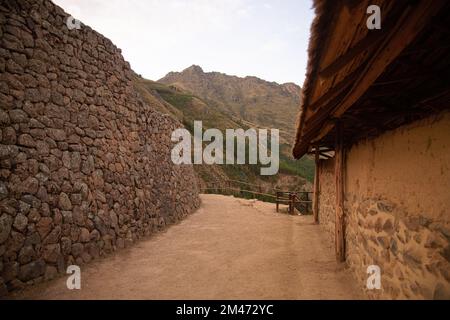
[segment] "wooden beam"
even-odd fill
[[[432,1],[420,0],[416,4],[411,6],[404,10],[403,14],[398,20],[396,24],[388,35],[378,47],[377,51],[368,62],[365,69],[354,83],[353,87],[346,95],[337,106],[333,107],[333,111],[328,116],[338,118],[354,104],[367,90],[384,71],[389,64],[392,63],[426,26],[445,4],[445,1]],[[327,135],[334,127],[333,123],[329,123],[322,126],[319,132],[314,135],[323,137]],[[306,140],[306,136],[301,140],[305,143],[313,138],[312,134]],[[310,128],[307,132],[315,131],[318,127]],[[296,148],[301,151],[301,145]],[[296,156],[301,156],[298,152]]]
[[[388,36],[388,34],[396,24],[398,19],[402,14],[405,9],[404,4],[400,4],[392,10],[388,12],[389,18],[383,21],[383,27],[379,30],[370,30],[367,36],[362,39],[357,43],[347,50],[345,53],[338,57],[331,63],[320,71],[319,74],[322,78],[327,78],[333,75],[344,67],[360,54],[365,51],[370,49],[374,46],[378,44],[382,39]],[[364,61],[360,63],[364,65]]]
[[[319,208],[318,204],[319,198],[319,162],[320,150],[318,146],[316,146],[315,149],[315,166],[314,185],[314,189],[313,208],[314,222],[319,225],[319,212],[318,208]]]
[[[342,55],[335,60],[330,64],[324,68],[319,72],[320,77],[324,78],[328,78],[336,73],[344,67],[350,62],[357,56],[361,53],[370,48],[380,41],[386,34],[380,31],[375,31],[371,33],[348,50]]]
[[[325,103],[329,101],[337,96],[352,85],[359,75],[361,71],[363,71],[364,66],[361,65],[353,71],[342,80],[331,88],[324,94],[310,105],[307,107],[311,110],[315,110]],[[309,122],[310,120],[306,121]]]
[[[436,1],[420,0],[416,5],[406,8],[402,15],[387,37],[380,46],[374,56],[369,62],[365,71],[355,83],[354,87],[343,101],[342,104],[337,107],[333,113],[334,117],[339,117],[354,103],[359,99],[362,95],[384,71],[388,65],[398,57],[401,53],[415,38],[419,33],[423,29],[445,3],[445,1]]]
[[[344,166],[344,155],[343,136],[342,123],[338,122],[336,124],[336,138],[335,145],[336,143],[335,166],[335,183],[336,197],[335,220],[335,249],[336,257],[337,261],[341,262],[345,262],[345,236],[344,213]]]

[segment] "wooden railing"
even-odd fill
[[[278,213],[280,204],[284,204],[288,205],[288,211],[290,214],[294,214],[294,209],[296,209],[302,213],[307,214],[312,213],[312,192],[308,191],[286,191],[271,187],[267,193],[266,188],[261,185],[254,184],[242,181],[229,179],[231,180],[226,180],[219,183],[209,182],[207,186],[202,189],[202,193],[210,193],[232,195],[239,197],[248,198],[249,194],[253,198],[274,203],[276,204],[276,210]]]
[[[279,212],[279,204],[288,204],[288,213],[293,214],[296,207],[300,212],[308,212],[308,213],[312,211],[312,201],[310,195],[313,192],[305,191],[299,191],[295,192],[289,191],[276,191],[276,211]],[[299,205],[302,209],[300,209],[295,205]]]

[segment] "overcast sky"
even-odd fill
[[[112,40],[122,51],[125,58],[136,72],[149,79],[158,80],[170,71],[180,71],[194,64],[200,65],[204,71],[217,71],[233,75],[242,76],[252,75],[263,79],[280,83],[290,82],[303,83],[307,59],[307,50],[310,26],[313,17],[312,0],[82,0],[52,0],[75,17]]]

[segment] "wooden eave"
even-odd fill
[[[339,1],[334,7],[335,21],[323,30],[314,30],[327,35],[315,35],[312,39],[321,39],[324,44],[315,48],[317,52],[309,52],[310,60],[309,73],[304,85],[303,99],[293,154],[296,159],[312,150],[312,145],[330,149],[334,149],[334,132],[336,121],[343,125],[344,142],[348,144],[372,135],[375,135],[445,108],[449,108],[450,41],[449,24],[447,17],[450,7],[445,0],[391,1],[378,1]],[[382,15],[381,30],[369,30],[366,26],[366,8],[372,4],[380,5]]]

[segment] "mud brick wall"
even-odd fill
[[[320,181],[319,186],[319,222],[323,230],[328,233],[330,239],[334,240],[335,229],[336,203],[335,191],[334,158],[326,160],[320,160],[318,168],[319,172]]]
[[[345,198],[346,262],[354,274],[356,279],[371,298],[417,299],[450,299],[450,114],[449,111],[385,133],[379,137],[359,142],[347,151],[345,167]],[[329,160],[320,164],[320,217],[325,229],[329,230],[330,213],[335,194],[331,164]],[[378,265],[381,269],[381,290],[366,290],[367,270],[368,265]],[[334,221],[330,239],[334,244]]]
[[[1,1],[0,8],[0,244],[0,294],[55,277],[71,264],[82,264],[129,245],[138,239],[182,218],[200,205],[192,166],[174,166],[170,158],[171,132],[182,125],[144,104],[133,88],[133,72],[116,47],[106,38],[83,24],[80,29],[69,30],[66,25],[67,14],[49,1],[19,1]]]

